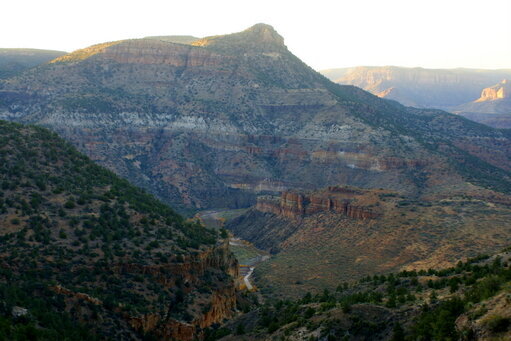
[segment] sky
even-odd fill
[[[443,68],[463,67],[492,69],[511,68],[511,0],[476,1],[472,0],[318,0],[311,1],[261,0],[176,0],[86,0],[4,0],[0,6],[0,47],[23,47],[71,51],[102,42],[156,35],[193,35],[199,37],[237,32],[261,22],[272,25],[285,39],[285,43],[292,52],[316,70],[339,67],[394,65],[410,67]]]

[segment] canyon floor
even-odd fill
[[[251,243],[235,236],[231,234],[229,241],[229,246],[239,263],[239,280],[241,289],[251,291],[257,290],[251,279],[255,269],[259,264],[270,259],[269,253],[256,247]],[[217,229],[223,229],[226,222],[245,213],[248,209],[215,209],[198,212],[194,217],[198,219],[207,227]]]

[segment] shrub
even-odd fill
[[[76,207],[75,202],[71,199],[67,201],[66,202],[64,205],[65,208],[68,209],[72,209]]]
[[[506,317],[504,317],[497,315],[493,315],[486,320],[485,323],[489,330],[496,333],[504,332],[508,330],[511,325],[511,319]]]

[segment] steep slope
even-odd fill
[[[447,109],[473,101],[477,98],[482,89],[511,75],[511,70],[441,69],[408,68],[392,66],[378,67],[361,66],[350,68],[324,70],[320,72],[336,83],[354,85],[381,97],[396,100],[405,105],[419,107]]]
[[[353,188],[335,187],[313,192],[283,192],[279,198],[260,197],[256,206],[245,214],[228,222],[227,227],[238,236],[251,242],[257,247],[274,253],[271,259],[257,266],[254,272],[257,286],[277,295],[298,297],[308,291],[317,292],[325,288],[332,289],[341,281],[359,278],[372,273],[383,273],[405,269],[424,269],[451,266],[460,259],[481,253],[498,251],[510,243],[511,199],[493,191],[479,189],[475,186],[470,190],[417,200],[388,190],[365,190]]]
[[[417,196],[467,188],[467,182],[508,192],[511,187],[509,176],[511,147],[510,136],[440,111],[410,109],[393,102],[380,99],[354,87],[336,85],[311,69],[288,51],[281,36],[269,25],[258,24],[240,33],[204,38],[187,45],[151,39],[128,40],[97,45],[56,59],[51,63],[0,84],[0,117],[11,120],[41,124],[59,132],[94,160],[165,200],[182,208],[245,207],[255,203],[256,193],[274,193],[290,188],[311,189],[340,184],[373,188],[386,187]]]
[[[237,264],[224,241],[217,239],[215,232],[194,223],[186,222],[170,208],[107,170],[95,164],[48,130],[0,121],[0,321],[0,338],[25,339],[24,332],[46,339],[123,339],[138,340],[151,335],[159,339],[191,340],[201,334],[201,329],[232,315],[236,304],[235,287],[232,276],[237,277]]]
[[[511,128],[511,85],[507,79],[504,80],[493,86],[483,89],[479,98],[472,102],[461,105],[453,109],[453,112],[457,113],[467,118],[492,126],[500,128]]]
[[[53,59],[66,54],[66,52],[48,50],[28,49],[6,48],[0,48],[0,79],[14,76],[28,69],[48,62]]]
[[[509,250],[491,256],[481,255],[465,262],[459,261],[455,267],[444,269],[429,269],[425,271],[405,271],[383,275],[375,274],[364,278],[357,282],[339,282],[335,290],[328,290],[315,294],[307,293],[301,299],[289,300],[269,300],[264,304],[218,328],[208,331],[209,340],[274,340],[283,339],[292,341],[307,340],[486,340],[508,340],[511,336],[511,313],[509,297],[511,293],[511,270],[509,263],[511,254]]]

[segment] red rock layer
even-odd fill
[[[233,316],[234,309],[236,305],[235,286],[227,286],[224,290],[213,293],[211,303],[211,308],[203,315],[195,319],[190,323],[188,323],[169,318],[169,319],[162,320],[161,316],[157,314],[149,314],[139,317],[128,317],[128,321],[133,328],[137,330],[141,330],[145,332],[151,331],[162,340],[172,340],[189,341],[202,339],[202,332],[198,331],[197,327],[204,328],[208,327],[215,323],[219,323],[225,319]]]
[[[366,207],[359,206],[351,204],[354,198],[362,193],[353,189],[331,186],[327,192],[316,193],[312,194],[303,194],[295,192],[283,192],[279,201],[274,197],[270,197],[266,196],[258,198],[256,209],[262,212],[269,212],[290,219],[299,219],[305,216],[320,212],[335,212],[354,219],[370,219],[377,218],[380,214]]]
[[[118,310],[131,327],[144,333],[151,332],[162,340],[168,340],[191,341],[203,338],[201,330],[233,316],[236,306],[236,282],[228,281],[210,295],[208,310],[195,316],[191,323],[164,317],[157,313],[150,313],[140,316],[132,316]],[[129,263],[114,265],[114,271],[134,273],[144,275],[150,274],[161,284],[170,288],[174,287],[178,278],[183,281],[192,284],[184,289],[185,293],[189,293],[202,284],[201,277],[210,268],[223,269],[234,278],[239,278],[239,267],[236,260],[232,255],[226,242],[198,254],[183,257],[183,262],[159,265],[145,265]],[[58,285],[50,288],[57,293],[97,305],[103,305],[102,301],[83,293],[72,291]]]

